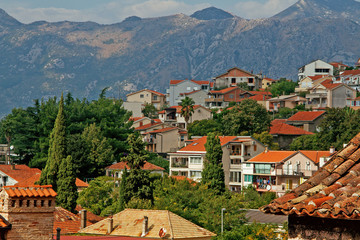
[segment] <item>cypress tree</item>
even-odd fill
[[[223,166],[222,161],[222,156],[223,152],[222,152],[220,140],[214,133],[210,133],[207,138],[207,141],[205,145],[206,152],[204,164],[204,168],[202,172],[202,183],[208,185],[209,189],[214,189],[220,194],[225,191],[225,185],[224,172],[222,166]]]
[[[63,93],[59,103],[59,108],[56,120],[55,121],[54,127],[50,135],[49,146],[48,157],[45,168],[43,170],[40,179],[40,184],[44,185],[51,184],[56,192],[57,190],[57,185],[58,173],[61,163],[66,156],[66,132],[64,110],[64,104]]]
[[[116,210],[116,212],[119,212],[125,209],[126,200],[125,199],[125,195],[127,180],[128,173],[126,168],[125,168],[123,173],[121,177],[121,181],[119,191],[119,195],[118,206]]]
[[[74,211],[76,207],[76,202],[78,195],[76,183],[76,179],[75,168],[74,163],[71,156],[70,155],[65,159],[63,159],[59,168],[57,184],[58,190],[58,195],[56,199],[58,204],[59,205],[64,208],[72,212],[74,212]]]

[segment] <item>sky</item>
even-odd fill
[[[52,22],[68,20],[69,21],[92,21],[104,24],[108,24],[120,22],[130,16],[138,16],[142,18],[166,16],[179,13],[183,13],[189,15],[196,11],[212,6],[222,9],[243,18],[252,19],[270,17],[294,4],[298,0],[0,0],[0,7],[16,19],[23,23],[29,23],[42,20]]]

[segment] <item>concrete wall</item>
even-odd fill
[[[198,105],[205,106],[205,99],[208,98],[208,92],[202,90],[200,91],[199,91],[189,95],[186,95],[190,98],[193,99],[195,103],[194,105]],[[186,97],[184,96],[180,97],[182,98],[178,98],[179,100],[177,104],[175,105],[180,105],[181,103],[181,99],[183,99]]]
[[[360,233],[359,228],[360,220],[347,220],[324,218],[309,217],[307,216],[301,217],[294,215],[290,215],[288,218],[288,230],[289,240],[298,240],[303,239],[310,240],[341,240],[360,239]]]
[[[340,86],[332,91],[331,98],[331,105],[328,107],[334,107],[334,108],[338,107],[342,108],[346,106],[349,106],[350,100],[348,100],[348,98],[353,99],[356,97],[356,91],[345,86]]]
[[[168,101],[170,106],[173,106],[178,104],[179,100],[180,93],[186,93],[191,92],[195,90],[201,90],[201,85],[199,85],[189,80],[185,80],[175,85],[170,85],[170,89],[169,87],[168,92],[169,95],[167,101]]]
[[[333,66],[321,60],[316,60],[318,61],[314,61],[304,66],[304,70],[303,73],[299,73],[298,75],[300,80],[305,77],[309,76],[326,75],[333,75]],[[317,69],[329,69],[329,71],[328,73],[324,72],[318,72],[314,71]]]

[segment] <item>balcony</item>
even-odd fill
[[[222,102],[225,100],[222,98],[207,98],[206,97],[205,102]]]
[[[174,168],[188,168],[189,162],[188,158],[181,158],[177,157],[179,158],[172,158],[171,161],[171,167]]]
[[[313,171],[302,169],[278,169],[277,173],[280,173],[277,175],[286,176],[298,176],[300,177],[305,176],[309,176],[311,175]]]
[[[150,144],[157,144],[157,140],[154,138],[145,138],[144,141],[145,143]]]

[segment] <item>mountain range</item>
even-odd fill
[[[352,66],[360,56],[360,2],[353,0],[300,0],[292,6],[270,18],[249,20],[213,7],[198,11],[191,15],[178,14],[170,16],[144,19],[136,16],[130,17],[120,23],[105,25],[89,22],[71,22],[67,21],[51,23],[43,21],[26,24],[21,23],[0,9],[0,103],[0,116],[7,114],[15,107],[31,106],[33,99],[47,98],[69,92],[75,97],[92,99],[97,98],[103,88],[109,87],[107,97],[124,98],[127,93],[144,88],[153,89],[164,93],[168,87],[170,79],[187,79],[205,80],[221,74],[235,66],[273,78],[286,77],[296,79],[297,69],[312,60],[319,59],[326,61],[339,61]]]

